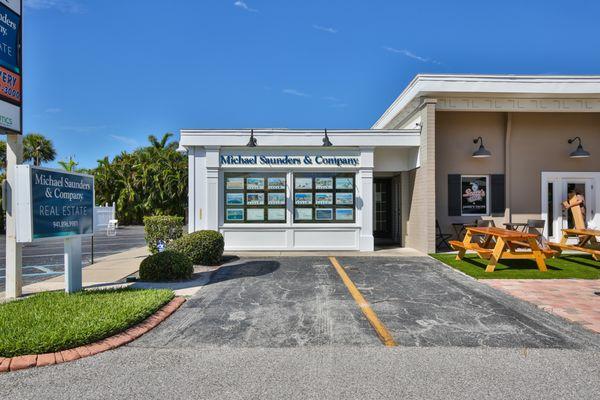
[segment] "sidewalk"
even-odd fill
[[[82,278],[84,287],[93,287],[109,285],[122,281],[123,279],[137,271],[142,260],[149,254],[146,246],[142,246],[120,253],[101,258],[93,264],[84,268]],[[23,294],[26,295],[45,291],[60,290],[64,290],[65,286],[65,280],[64,273],[53,278],[32,284],[23,287]]]

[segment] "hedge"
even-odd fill
[[[148,245],[149,250],[153,255],[159,252],[157,245],[160,240],[166,245],[167,245],[174,240],[183,236],[184,219],[183,217],[173,216],[151,216],[149,217],[144,217],[145,235],[145,239]]]
[[[170,281],[191,279],[194,270],[191,260],[183,254],[173,251],[167,250],[147,257],[140,265],[139,273],[141,281]]]
[[[167,248],[179,252],[188,256],[195,265],[215,265],[220,263],[224,250],[224,237],[218,232],[210,230],[203,230],[188,234],[172,242]]]

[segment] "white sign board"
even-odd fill
[[[331,169],[360,168],[360,153],[351,150],[343,151],[303,150],[292,149],[284,151],[280,150],[271,150],[249,151],[244,149],[238,150],[227,149],[222,151],[219,158],[220,166],[227,168],[321,168]]]
[[[5,5],[17,14],[21,16],[21,0],[0,0],[0,4],[4,4]]]
[[[0,128],[9,129],[13,131],[20,132],[21,128],[20,107],[0,100]]]

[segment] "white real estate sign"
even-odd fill
[[[12,131],[19,132],[21,131],[20,107],[17,106],[4,101],[0,101],[0,128],[8,129]]]

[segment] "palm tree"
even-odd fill
[[[25,161],[32,161],[35,166],[39,166],[44,162],[49,162],[54,160],[56,156],[56,152],[52,142],[40,133],[28,133],[23,139],[23,152]]]
[[[69,157],[69,161],[62,160],[57,162],[65,171],[70,172],[75,172],[77,171],[76,166],[77,168],[78,163],[73,160],[73,157]]]

